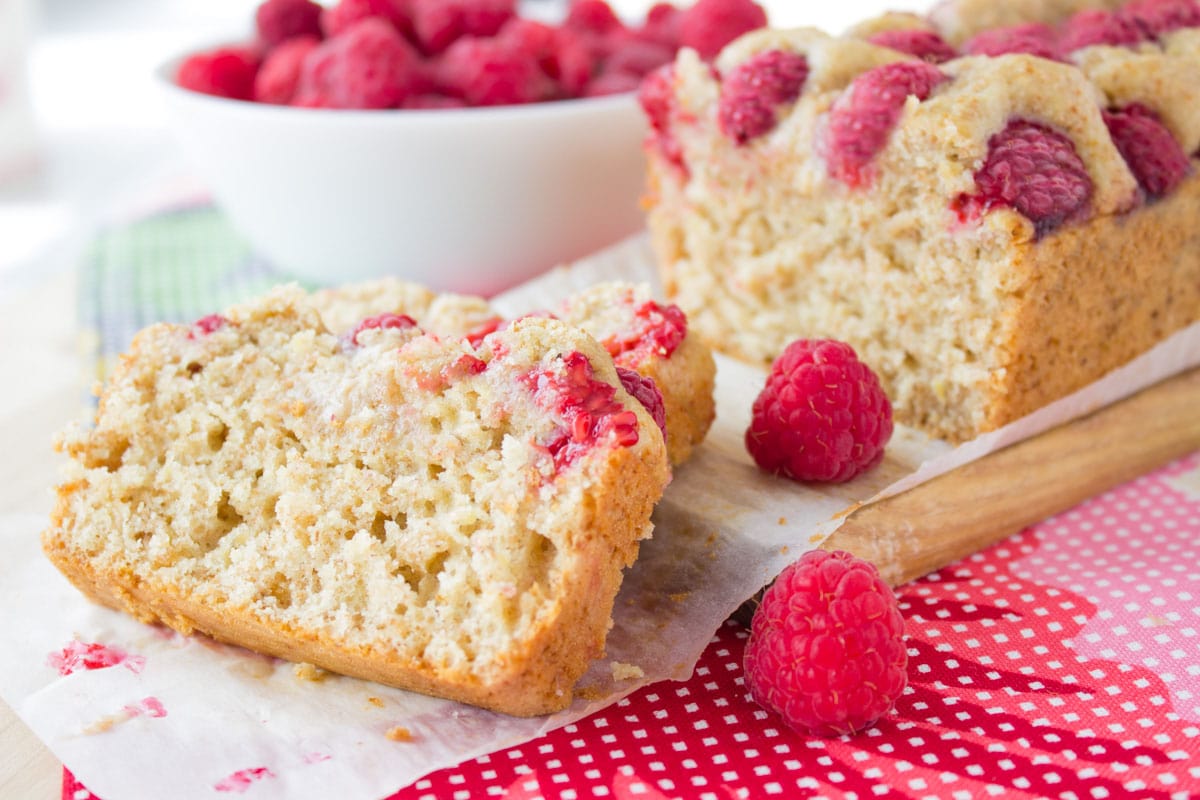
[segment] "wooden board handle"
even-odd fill
[[[1200,448],[1200,368],[1166,380],[1116,404],[989,455],[903,493],[857,511],[822,545],[827,549],[845,549],[876,564],[887,581],[895,586],[932,572],[1117,485],[1133,479]]]

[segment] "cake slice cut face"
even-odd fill
[[[650,514],[670,477],[662,432],[639,402],[624,391],[608,352],[585,333],[553,319],[522,319],[475,342],[437,338],[400,314],[373,318],[344,335],[330,333],[302,291],[282,288],[254,302],[189,326],[157,325],[140,332],[102,395],[94,427],[69,432],[58,445],[70,457],[43,547],[56,566],[90,598],[188,634],[197,631],[274,656],[517,715],[543,714],[565,707],[588,664],[601,655],[621,574],[651,530]]]

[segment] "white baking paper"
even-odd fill
[[[838,527],[847,509],[902,490],[975,458],[1104,405],[1200,363],[1200,325],[1195,325],[1108,378],[1019,422],[956,449],[900,426],[880,467],[848,484],[815,489],[771,477],[756,470],[741,444],[751,405],[764,379],[759,370],[718,358],[717,419],[707,441],[678,470],[655,514],[656,530],[626,578],[616,605],[607,655],[585,675],[571,709],[546,718],[517,719],[335,675],[316,680],[289,664],[197,637],[185,638],[86,602],[40,555],[38,537],[44,518],[0,516],[0,607],[6,611],[0,630],[0,694],[82,781],[107,800],[147,797],[212,798],[237,793],[249,798],[378,800],[436,769],[525,741],[582,717],[653,681],[686,678],[720,622],[799,554],[819,543]],[[603,279],[655,280],[645,237],[638,237],[573,267],[555,271],[495,300],[509,314],[549,307],[565,294]],[[61,675],[62,653],[74,643],[95,643],[120,650],[125,659],[106,668]],[[614,664],[639,666],[644,678],[614,680]]]

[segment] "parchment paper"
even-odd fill
[[[81,780],[106,800],[146,797],[209,798],[238,794],[258,798],[377,800],[441,767],[523,742],[582,718],[652,681],[686,678],[715,630],[729,614],[803,551],[817,545],[836,529],[846,508],[904,490],[970,460],[1104,405],[1200,363],[1200,325],[1193,326],[1102,381],[1023,420],[958,448],[900,427],[881,467],[849,484],[825,489],[806,487],[760,474],[744,451],[742,437],[763,373],[718,357],[717,420],[704,445],[677,472],[655,514],[655,537],[646,542],[617,599],[607,656],[588,672],[569,711],[540,719],[520,720],[340,676],[322,676],[201,637],[186,638],[87,603],[40,555],[38,534],[47,521],[31,516],[0,516],[0,694]],[[567,269],[559,269],[495,300],[503,311],[514,314],[551,306],[563,295],[603,279],[655,280],[645,237],[638,237]],[[62,675],[63,652],[80,643],[104,645],[120,664]]]

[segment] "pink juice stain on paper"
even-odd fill
[[[255,767],[236,771],[214,785],[215,791],[240,793],[244,792],[256,782],[267,779],[277,777],[268,767]]]
[[[119,648],[94,642],[89,643],[73,640],[61,650],[47,655],[46,664],[57,670],[60,675],[67,676],[79,671],[88,671],[123,665],[135,674],[141,672],[145,665],[145,657],[127,653]]]

